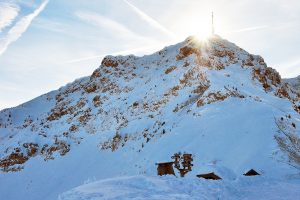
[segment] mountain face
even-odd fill
[[[20,199],[29,195],[30,199],[54,199],[62,192],[79,185],[88,179],[98,179],[126,175],[147,174],[156,175],[155,163],[159,161],[169,161],[171,155],[179,151],[192,153],[195,157],[193,170],[191,176],[202,171],[213,170],[230,179],[236,177],[247,169],[255,168],[261,171],[267,176],[283,176],[293,172],[293,168],[277,160],[286,159],[280,151],[274,137],[278,130],[275,121],[280,118],[288,119],[299,128],[300,106],[300,94],[283,82],[278,72],[267,66],[262,57],[251,54],[222,38],[215,36],[206,41],[199,41],[191,36],[181,43],[167,47],[153,54],[140,57],[132,56],[107,56],[103,59],[100,67],[95,70],[91,76],[79,79],[57,90],[43,95],[14,108],[7,109],[0,111],[0,194],[10,199]]]
[[[288,79],[286,79],[282,80],[286,83],[290,84],[295,90],[300,90],[300,76],[297,77]]]

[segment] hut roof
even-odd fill
[[[197,177],[202,178],[214,180],[218,180],[222,179],[222,178],[215,174],[213,173],[215,172],[210,172],[212,173],[202,174],[197,175]]]
[[[156,165],[160,165],[161,166],[173,164],[175,162],[159,162],[161,163],[156,163]]]
[[[261,175],[253,169],[250,170],[244,174],[246,176],[250,176]]]

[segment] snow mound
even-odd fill
[[[60,195],[58,199],[61,200],[80,200],[85,199],[94,200],[98,199],[113,200],[125,200],[129,199],[148,200],[175,200],[186,199],[193,200],[212,199],[235,200],[244,200],[248,199],[265,200],[265,199],[280,200],[284,199],[291,200],[300,195],[300,182],[294,181],[280,180],[273,181],[267,180],[261,177],[240,178],[234,181],[223,180],[217,181],[191,178],[179,179],[171,176],[161,177],[136,176],[132,177],[123,177],[98,181],[80,186]]]

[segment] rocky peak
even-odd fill
[[[294,110],[300,113],[299,94],[295,93],[287,84],[282,83],[281,78],[277,71],[267,66],[262,57],[250,54],[234,44],[215,35],[206,41],[200,41],[193,37],[189,37],[181,43],[167,47],[153,54],[140,57],[131,55],[127,56],[107,56],[103,59],[100,67],[95,70],[91,76],[79,79],[53,92],[44,95],[13,109],[8,109],[0,112],[0,128],[3,133],[1,149],[0,168],[5,171],[16,171],[21,170],[25,162],[34,156],[42,156],[46,160],[55,158],[55,152],[62,156],[72,150],[72,146],[79,145],[86,135],[100,134],[98,144],[101,150],[109,149],[114,151],[132,141],[137,142],[136,151],[140,151],[150,140],[157,139],[166,134],[171,134],[174,128],[181,122],[177,120],[181,115],[200,117],[199,112],[207,106],[220,103],[230,99],[246,100],[261,102],[267,95],[289,100]]]

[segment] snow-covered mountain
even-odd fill
[[[248,169],[254,168],[267,177],[282,178],[297,172],[294,168],[284,162],[288,160],[280,150],[274,136],[278,134],[277,119],[283,119],[296,130],[300,125],[300,94],[282,81],[280,76],[274,69],[267,67],[262,57],[251,54],[218,36],[214,36],[207,41],[199,41],[192,36],[178,44],[167,47],[151,55],[137,57],[133,55],[125,56],[108,56],[103,59],[100,67],[95,70],[91,76],[79,79],[55,91],[45,94],[17,107],[0,111],[0,195],[10,199],[55,199],[62,193],[89,180],[136,175],[156,176],[156,162],[170,160],[170,156],[179,151],[192,153],[195,157],[193,170],[187,175],[194,178],[197,173],[215,171],[225,180],[235,180]]]
[[[291,85],[294,89],[299,90],[300,90],[300,76],[294,78],[284,79],[283,81]]]

